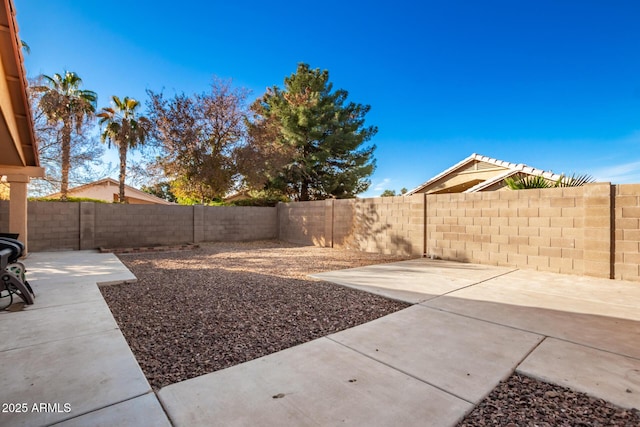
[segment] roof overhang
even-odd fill
[[[30,107],[27,94],[27,84],[26,75],[23,64],[22,47],[15,18],[15,10],[12,0],[4,0],[0,10],[0,138],[0,174],[4,175],[7,171],[18,174],[33,176],[42,176],[43,172],[39,165],[37,150],[37,145],[34,134]]]

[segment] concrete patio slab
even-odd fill
[[[119,329],[104,299],[88,302],[45,308],[31,311],[6,313],[0,314],[0,335],[4,338],[0,342],[0,351],[22,348],[54,341]],[[90,319],[90,321],[77,321],[80,319]]]
[[[640,304],[640,286],[636,283],[547,273],[518,271],[427,301],[423,305],[509,326],[640,359],[640,313],[637,308]]]
[[[514,270],[509,268],[471,264],[466,264],[423,258],[393,263],[376,265],[316,274],[311,275],[311,277],[363,290],[391,298],[412,303],[418,303],[491,278],[505,274]]]
[[[158,392],[159,398],[175,426],[209,426],[213,424],[228,426],[267,425],[290,426],[352,425],[356,426],[423,425],[445,426],[454,425],[473,405],[325,338],[317,340],[230,368],[165,387]]]
[[[640,346],[640,285],[633,283],[422,259],[320,274],[316,277],[419,304],[366,324],[246,363],[163,388],[157,395],[176,425],[336,425],[454,425],[500,381],[517,369],[521,373],[583,391],[625,407],[640,407]],[[36,304],[18,312],[0,313],[0,331],[6,337],[0,345],[0,357],[4,361],[0,379],[0,402],[26,402],[30,413],[0,413],[0,425],[170,425],[167,418],[116,325],[96,283],[119,283],[136,279],[115,256],[91,251],[32,254],[27,260],[28,276],[37,294]],[[31,411],[33,403],[56,405],[47,412]]]
[[[56,427],[88,427],[141,426],[166,427],[172,427],[154,393],[150,393],[142,396],[125,401],[60,423],[55,424]]]
[[[137,278],[112,254],[102,254],[95,251],[79,251],[72,252],[31,253],[25,262],[27,269],[27,278],[34,291],[36,301],[34,305],[17,304],[11,310],[28,311],[38,310],[44,308],[94,301],[105,301],[95,283],[108,284],[128,282],[135,282]]]
[[[516,370],[520,373],[586,393],[597,398],[601,398],[622,407],[629,408],[640,408],[640,360],[622,356],[566,342],[551,338],[547,338]]]
[[[69,411],[14,413],[0,413],[0,424],[15,426],[30,425],[46,425],[102,408],[106,406],[142,395],[151,391],[150,387],[119,329],[96,334],[40,344],[28,347],[0,352],[0,357],[5,368],[0,376],[0,402],[25,402],[30,409],[33,404],[48,403],[69,404]]]
[[[535,272],[518,270],[490,280],[472,287],[454,292],[449,295],[474,300],[485,300],[495,302],[528,307],[539,307],[571,313],[588,314],[640,321],[640,287],[639,283],[596,278],[566,275],[543,272]]]
[[[31,253],[25,261],[28,271],[28,280],[35,283],[43,279],[50,285],[57,283],[75,283],[110,284],[137,281],[136,277],[124,266],[114,254],[107,254],[96,251],[76,251],[72,252],[57,252]]]
[[[33,281],[29,280],[34,292],[36,301],[34,305],[24,305],[20,311],[27,311],[38,310],[44,308],[81,303],[104,300],[96,284],[91,282],[66,282],[49,283],[44,280],[39,280]],[[31,269],[28,270],[28,278],[31,279]]]
[[[417,305],[351,329],[334,334],[327,337],[337,342],[470,402],[477,403],[483,398],[502,380],[509,376],[515,368],[542,340],[542,336]]]

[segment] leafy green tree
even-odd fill
[[[144,192],[174,203],[178,201],[177,197],[172,193],[171,188],[171,183],[164,181],[166,182],[159,182],[149,185],[143,185],[140,189]]]
[[[80,133],[84,122],[93,116],[96,108],[97,94],[93,91],[81,89],[82,80],[76,73],[65,71],[62,75],[57,73],[52,76],[42,75],[45,85],[32,87],[34,91],[42,93],[38,105],[45,115],[50,123],[58,123],[62,125],[60,142],[61,146],[61,200],[67,200],[72,139],[72,132],[75,128],[76,133]]]
[[[513,177],[504,178],[504,182],[511,190],[534,189],[568,187],[576,187],[595,181],[589,174],[578,175],[574,174],[570,176],[566,176],[563,174],[555,182],[541,176],[533,175],[520,175]]]
[[[376,168],[373,153],[376,146],[362,147],[363,143],[371,139],[377,131],[375,126],[364,127],[365,117],[371,106],[347,102],[348,92],[341,89],[333,91],[327,70],[310,69],[309,65],[301,63],[294,74],[284,79],[284,90],[274,85],[251,106],[255,116],[249,125],[249,147],[243,148],[256,154],[252,167],[263,168],[263,175],[267,177],[264,189],[270,190],[275,189],[295,200],[303,201],[331,197],[348,198],[367,190],[370,184],[368,178]],[[276,154],[277,162],[270,162],[269,150]],[[240,170],[244,175],[247,165]]]
[[[125,203],[125,184],[127,160],[127,154],[130,149],[134,149],[138,146],[144,144],[151,128],[151,123],[148,118],[139,115],[137,111],[140,105],[139,101],[132,98],[125,97],[121,100],[118,96],[112,96],[113,107],[104,107],[101,112],[96,116],[100,118],[100,124],[105,126],[101,136],[103,142],[108,142],[110,148],[112,142],[118,148],[119,154],[119,203]]]
[[[382,197],[393,197],[398,195],[396,192],[395,190],[385,189],[383,193],[379,196]],[[405,195],[408,191],[408,189],[403,187],[400,191],[400,193],[399,195]]]

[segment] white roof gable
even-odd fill
[[[468,189],[464,192],[477,192],[496,183],[506,178],[519,173],[530,175],[542,176],[551,180],[558,180],[561,176],[550,171],[546,171],[528,166],[524,164],[517,164],[474,153],[473,154],[435,176],[406,194],[411,195],[416,193],[435,182],[474,161],[480,161],[508,169],[503,173],[499,174]]]

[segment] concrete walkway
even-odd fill
[[[130,350],[98,288],[97,283],[120,283],[137,280],[114,255],[87,251],[73,252],[33,253],[26,259],[28,279],[36,295],[35,304],[16,312],[0,312],[0,401],[4,406],[0,410],[0,426],[40,426],[56,424],[62,426],[171,426],[165,414]]]
[[[0,313],[0,356],[4,362],[0,370],[0,402],[29,403],[27,414],[0,413],[0,425],[133,425],[171,425],[181,426],[238,425],[320,426],[341,424],[382,426],[395,425],[453,426],[499,383],[516,371],[585,392],[624,407],[640,407],[640,283],[596,279],[422,259],[319,274],[315,277],[414,303],[411,307],[363,325],[249,362],[162,388],[155,397],[127,346],[95,284],[136,280],[114,256],[89,252],[33,254],[28,258],[29,278],[38,294],[36,304],[18,312]],[[60,403],[60,411],[32,412],[32,403]]]

